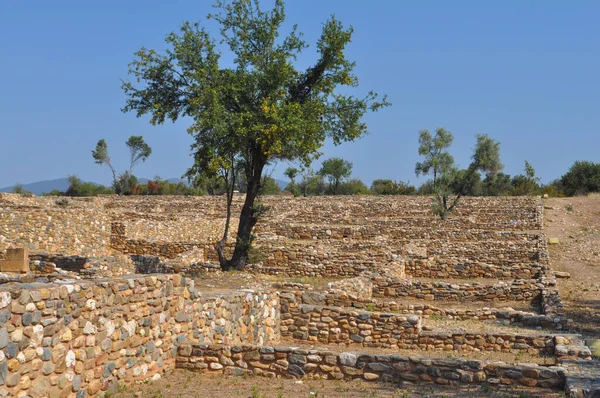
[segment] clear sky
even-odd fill
[[[367,117],[372,134],[354,143],[323,147],[324,157],[339,156],[354,162],[354,175],[369,184],[375,177],[419,181],[414,175],[418,129],[444,127],[456,135],[452,151],[461,167],[467,167],[475,133],[486,133],[501,142],[501,153],[507,174],[523,173],[524,159],[530,161],[544,182],[561,176],[576,159],[600,162],[600,5],[599,1],[525,0],[487,1],[319,0],[287,0],[288,23],[297,23],[309,43],[316,43],[322,23],[333,12],[343,23],[354,25],[355,33],[347,55],[358,63],[356,69],[363,91],[373,90],[387,94],[394,106]],[[3,1],[0,7],[0,187],[77,174],[83,179],[107,184],[111,180],[109,170],[94,163],[90,152],[100,137],[106,139],[117,168],[126,168],[127,155],[124,141],[131,135],[142,135],[153,148],[153,155],[134,172],[141,177],[180,177],[191,164],[186,120],[153,128],[146,119],[120,112],[126,98],[120,87],[120,79],[127,78],[127,65],[140,47],[163,49],[165,35],[179,27],[184,20],[203,21],[211,9],[212,0]],[[303,67],[314,60],[314,45],[300,61]],[[284,164],[277,167],[272,176],[283,179]],[[216,32],[214,22],[209,20],[210,31]]]

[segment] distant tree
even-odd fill
[[[310,181],[315,174],[311,167],[309,162],[307,162],[302,165],[300,171],[302,178],[302,180],[298,187],[301,192],[303,192],[303,197],[307,197],[309,193]],[[322,183],[322,177],[319,176],[319,178]]]
[[[340,185],[343,181],[351,176],[353,164],[341,158],[334,157],[323,161],[319,174],[320,175],[328,179],[331,193],[334,195],[338,194]]]
[[[432,208],[435,214],[442,219],[446,219],[460,201],[461,197],[470,192],[474,192],[480,179],[479,172],[485,172],[488,178],[492,178],[492,175],[498,173],[503,167],[499,155],[500,143],[492,139],[486,135],[476,134],[476,145],[472,157],[472,161],[468,168],[464,170],[458,170],[454,164],[445,166],[442,171],[434,188],[435,195]]]
[[[411,195],[416,193],[416,188],[408,183],[401,181],[394,181],[390,179],[377,179],[372,182],[371,189],[372,193],[380,195]]]
[[[595,163],[588,161],[576,161],[567,172],[559,179],[566,195],[570,196],[577,195],[582,195],[593,192],[600,192],[600,163]]]
[[[152,151],[151,147],[145,143],[142,136],[132,136],[126,141],[126,145],[129,149],[130,153],[130,162],[129,169],[121,174],[117,173],[113,166],[109,155],[107,143],[104,139],[100,139],[92,153],[95,163],[102,165],[105,164],[110,168],[113,178],[113,187],[116,193],[120,195],[129,193],[134,182],[137,184],[137,180],[133,180],[134,177],[132,172],[135,165],[141,161],[144,162],[150,155]]]
[[[448,172],[454,167],[454,158],[447,150],[453,142],[453,136],[451,132],[441,128],[437,128],[435,136],[432,136],[430,132],[426,129],[419,132],[419,144],[418,153],[425,158],[423,162],[417,162],[415,168],[415,173],[417,176],[431,174],[433,175],[433,186],[435,187],[437,183],[437,179],[438,175]]]
[[[96,196],[102,194],[114,194],[114,191],[102,185],[98,185],[91,183],[87,182],[83,182],[80,178],[74,175],[70,175],[68,179],[69,186],[65,192],[65,196],[77,197],[81,197]]]
[[[23,194],[27,191],[25,191],[22,184],[18,183],[16,184],[15,184],[12,190],[12,193],[19,194]]]
[[[180,33],[171,33],[166,37],[167,48],[163,53],[142,48],[129,67],[134,81],[122,84],[128,99],[124,111],[134,111],[138,116],[150,114],[150,122],[157,125],[186,116],[193,121],[188,131],[194,138],[193,150],[195,163],[192,168],[195,172],[213,175],[221,168],[234,169],[236,164],[241,164],[247,185],[246,194],[241,210],[234,252],[230,259],[219,258],[222,269],[242,269],[246,265],[260,206],[254,206],[260,192],[263,173],[269,163],[278,160],[303,161],[317,153],[328,137],[336,144],[357,139],[369,132],[362,116],[388,105],[384,97],[381,101],[373,91],[360,98],[349,94],[343,87],[358,87],[358,80],[353,72],[354,63],[346,58],[346,48],[354,32],[333,17],[323,24],[321,36],[316,45],[317,61],[306,70],[297,69],[297,59],[307,45],[294,25],[288,33],[284,32],[285,12],[283,0],[275,0],[272,10],[261,9],[259,0],[216,1],[216,12],[208,17],[220,25],[220,37],[216,38],[198,23],[184,23]],[[219,43],[227,48],[232,60],[222,61]]]
[[[296,168],[292,167],[288,167],[284,172],[284,175],[290,179],[290,183],[286,186],[286,190],[290,192],[295,196],[299,196],[300,192],[297,186],[296,187],[295,179],[297,175],[298,175],[300,171]]]
[[[271,177],[267,176],[263,176],[263,179],[261,183],[261,190],[260,194],[263,195],[273,195],[278,194],[282,191],[281,190],[275,179]]]
[[[485,177],[482,184],[483,194],[487,196],[503,196],[510,195],[512,191],[511,179],[510,175],[501,172],[497,172],[499,173],[490,174]]]
[[[291,183],[293,184],[295,181],[296,176],[298,175],[299,171],[298,169],[291,167],[289,167],[285,170],[284,175],[289,178]]]
[[[531,164],[527,161],[525,161],[525,174],[521,174],[514,176],[511,182],[513,190],[513,194],[518,196],[523,195],[532,195],[539,187],[539,178],[535,176],[535,171]]]
[[[351,179],[342,183],[339,188],[339,194],[344,195],[364,195],[371,194],[370,189],[359,179]]]
[[[477,171],[471,171],[468,169],[455,169],[453,177],[450,183],[450,188],[452,192],[460,192],[462,189],[462,196],[482,196],[483,186],[481,178],[481,174]]]

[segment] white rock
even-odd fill
[[[76,362],[76,357],[75,353],[71,350],[69,350],[67,354],[65,359],[67,368],[70,368],[74,366]]]

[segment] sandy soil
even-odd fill
[[[309,380],[297,381],[289,379],[268,380],[257,377],[237,377],[201,375],[176,369],[166,377],[152,383],[133,386],[116,394],[117,398],[131,398],[142,397],[146,398],[195,397],[244,398],[269,398],[273,397],[298,398],[346,397],[355,398],[380,398],[384,397],[403,398],[428,398],[432,397],[499,398],[535,397],[556,398],[564,395],[554,392],[540,392],[521,387],[510,390],[506,388],[486,387],[474,387],[462,389],[454,387],[445,387],[432,385],[402,386],[392,384],[372,383],[357,381]]]
[[[574,329],[588,337],[600,338],[600,195],[591,195],[586,197],[544,199],[545,209],[545,223],[544,227],[548,238],[558,238],[559,243],[549,245],[550,259],[550,265],[555,271],[570,272],[570,279],[559,279],[559,288],[568,316],[575,321]]]

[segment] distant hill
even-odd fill
[[[68,178],[62,178],[58,179],[39,181],[26,184],[21,184],[24,190],[34,193],[36,195],[40,195],[44,193],[48,193],[54,190],[57,190],[63,192],[67,190],[69,186]],[[172,183],[184,182],[187,186],[187,181],[182,179],[174,178],[166,180]],[[14,186],[9,186],[11,187],[0,188],[0,192],[13,192]],[[139,183],[144,184],[150,180],[146,178],[138,178]],[[90,182],[95,185],[101,185],[94,182]]]
[[[275,179],[275,180],[277,184],[281,190],[284,190],[285,188],[288,184],[288,182],[283,180]]]
[[[68,178],[59,178],[61,179],[48,180],[40,181],[27,184],[21,184],[25,191],[29,191],[37,195],[50,192],[56,189],[62,192],[66,191],[69,185]],[[12,192],[15,186],[9,186],[11,187],[0,188],[0,192]]]
[[[34,193],[36,195],[40,195],[44,193],[48,193],[54,190],[57,190],[63,192],[67,190],[69,185],[67,177],[58,179],[39,181],[27,184],[21,184],[24,190]],[[282,191],[287,186],[288,182],[278,179],[274,179]],[[171,178],[166,180],[172,183],[182,182],[187,185],[189,184],[186,180],[177,178]],[[0,188],[0,192],[13,192],[14,186],[9,186],[11,187]],[[146,184],[150,179],[140,177],[138,180],[140,184]],[[101,185],[96,183],[91,182],[92,184]]]

